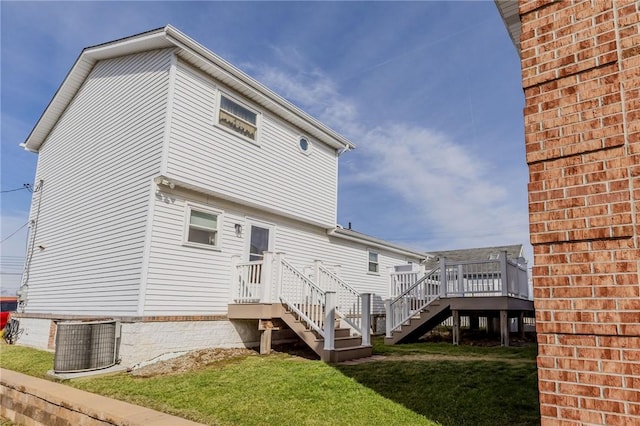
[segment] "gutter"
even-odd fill
[[[428,254],[415,252],[398,247],[373,238],[367,238],[367,236],[359,237],[344,234],[339,232],[341,228],[332,228],[327,230],[327,235],[331,237],[341,238],[342,239],[368,245],[368,246],[381,249],[406,256],[417,258],[422,262],[433,257]]]

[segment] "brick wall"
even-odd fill
[[[525,96],[525,144],[530,173],[529,198],[531,241],[534,247],[535,266],[533,272],[539,346],[539,389],[543,424],[595,424],[599,425],[640,424],[640,121],[640,0],[553,1],[549,0],[520,0],[522,77]]]

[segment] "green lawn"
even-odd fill
[[[227,361],[191,373],[150,378],[138,378],[124,374],[73,381],[68,385],[147,406],[208,424],[237,425],[434,425],[539,425],[535,359],[535,348],[487,348],[426,343],[385,347],[376,339],[375,351],[389,356],[385,360],[361,364],[331,366],[318,361],[278,354],[265,357],[254,356]],[[15,346],[1,345],[0,360],[3,367],[42,377],[53,365],[53,354]]]

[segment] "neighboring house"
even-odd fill
[[[119,321],[119,355],[127,366],[167,353],[207,347],[269,346],[271,338],[292,338],[277,316],[312,314],[294,311],[312,296],[284,294],[286,285],[324,291],[308,306],[324,305],[325,290],[338,291],[337,308],[344,322],[354,322],[367,304],[359,293],[372,293],[371,315],[382,315],[389,288],[389,271],[398,265],[419,264],[429,256],[336,226],[338,156],[354,148],[352,143],[171,26],[84,49],[23,146],[39,155],[32,209],[27,264],[21,290],[22,312],[18,314],[23,332],[20,344],[53,349],[57,323],[73,320],[112,319]],[[262,313],[260,303],[278,302],[286,297],[292,304],[285,314]],[[326,342],[318,352],[326,359],[339,359],[322,351],[338,350]],[[230,307],[241,303],[250,309],[230,315]],[[368,347],[368,336],[354,347]],[[348,303],[341,291],[352,292]]]

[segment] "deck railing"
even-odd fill
[[[502,252],[497,259],[474,261],[467,261],[451,262],[446,259],[440,259],[439,269],[444,272],[440,277],[442,285],[441,290],[441,297],[505,296],[529,299],[529,286],[526,265],[522,265],[507,259],[506,252]],[[407,272],[392,272],[390,279],[390,298],[396,297],[415,284],[421,275],[416,270]]]
[[[262,261],[252,261],[250,262],[236,263],[236,267],[231,272],[235,274],[233,284],[235,288],[234,295],[232,298],[235,303],[252,303],[259,302],[263,297],[263,263]]]
[[[401,293],[395,298],[386,302],[386,329],[387,337],[391,337],[392,331],[398,328],[413,316],[434,301],[440,298],[441,292],[441,273],[440,266],[427,273],[418,280],[411,286]]]
[[[369,344],[370,326],[370,299],[368,294],[361,294],[329,270],[322,266],[321,262],[315,261],[314,275],[315,281],[319,287],[326,291],[332,291],[336,293],[336,314],[345,322],[357,333],[363,336],[363,344]]]
[[[302,273],[296,269],[284,259],[280,258],[279,263],[276,267],[280,270],[278,274],[279,288],[278,294],[281,301],[293,311],[309,327],[315,330],[319,334],[324,337],[325,317],[325,292]]]

